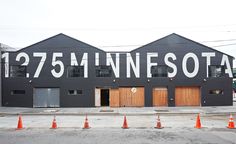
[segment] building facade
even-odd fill
[[[63,34],[59,34],[15,52],[7,52],[2,54],[2,106],[32,107],[92,107],[96,106],[125,107],[180,106],[219,106],[232,105],[232,67],[233,57],[208,47],[176,34],[172,34],[153,42],[128,52],[107,52],[70,37]]]

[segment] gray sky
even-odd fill
[[[172,33],[176,33],[193,40],[233,56],[236,58],[236,0],[230,0],[161,0],[87,0],[13,0],[0,0],[0,42],[18,48],[22,48],[42,40],[59,33],[63,33],[107,51],[128,51]],[[234,68],[236,64],[234,60]]]

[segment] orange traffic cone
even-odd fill
[[[23,124],[21,115],[19,115],[17,128],[15,129],[18,130],[23,129]]]
[[[124,120],[122,128],[124,129],[128,129],[129,128],[127,123],[126,114],[124,117]]]
[[[232,114],[231,113],[229,120],[227,128],[232,129],[234,129],[235,128],[234,121]]]
[[[199,113],[196,120],[196,124],[195,128],[196,128],[200,129],[201,128],[201,124],[200,115]]]
[[[54,116],[52,124],[51,129],[57,129],[56,116]]]
[[[88,120],[87,115],[86,116],[83,129],[89,129],[90,128]]]
[[[157,123],[155,128],[158,129],[160,129],[165,128],[161,126],[161,123],[159,115],[158,115],[157,119]]]

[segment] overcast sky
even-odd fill
[[[162,0],[95,0],[8,0],[0,0],[0,42],[16,48],[22,48],[57,34],[62,33],[107,51],[128,51],[163,37],[172,33],[176,33],[193,40],[236,57],[236,0]],[[236,67],[235,60],[234,67]]]

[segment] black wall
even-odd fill
[[[95,77],[95,53],[99,53],[99,61],[100,65],[106,65],[106,52],[62,34],[60,34],[30,46],[19,51],[10,53],[10,65],[20,65],[25,60],[21,59],[20,63],[16,61],[16,55],[21,52],[25,52],[29,55],[30,59],[29,65],[27,67],[27,71],[30,75],[29,78],[4,78],[4,65],[2,65],[3,70],[2,77],[2,93],[3,97],[2,102],[3,106],[8,106],[33,107],[33,88],[60,88],[60,107],[90,107],[95,105],[95,87],[104,87],[108,88],[123,87],[127,86],[132,87],[137,86],[141,86],[145,87],[145,106],[152,106],[152,88],[160,86],[164,86],[168,87],[168,92],[169,106],[175,106],[174,96],[176,86],[201,86],[201,106],[232,105],[232,79],[228,75],[218,78],[206,78],[206,59],[201,56],[202,52],[215,52],[215,57],[211,59],[211,65],[220,65],[223,53],[214,50],[175,34],[173,34],[134,50],[130,52],[135,62],[135,54],[140,52],[140,78],[135,78],[131,68],[131,78],[126,78],[126,53],[120,53],[120,77],[115,79],[114,75],[108,78]],[[178,59],[172,62],[177,66],[178,71],[176,76],[172,78],[147,78],[147,52],[158,52],[158,58],[153,58],[152,61],[158,63],[158,65],[164,65],[164,57],[166,53],[174,53]],[[75,52],[79,65],[81,60],[83,53],[88,53],[88,78],[68,78],[67,75],[66,67],[70,65],[70,56],[71,52]],[[197,55],[200,65],[198,74],[193,78],[188,78],[183,74],[182,67],[182,60],[185,54],[189,53],[191,52]],[[65,70],[63,76],[59,78],[54,78],[51,73],[51,70],[55,68],[51,65],[52,59],[52,53],[63,52],[63,58],[57,58],[64,62]],[[47,52],[47,58],[42,70],[38,78],[32,78],[37,68],[40,58],[33,57],[34,52]],[[84,94],[76,96],[68,95],[68,89],[82,89]],[[212,89],[220,89],[224,90],[224,95],[213,95],[208,92]],[[27,92],[23,95],[12,95],[10,91],[16,89],[22,89]],[[193,61],[189,60],[187,64],[190,72],[194,67]],[[230,64],[232,68],[232,65],[233,58],[229,56]],[[115,63],[115,55],[112,55],[114,61]]]

